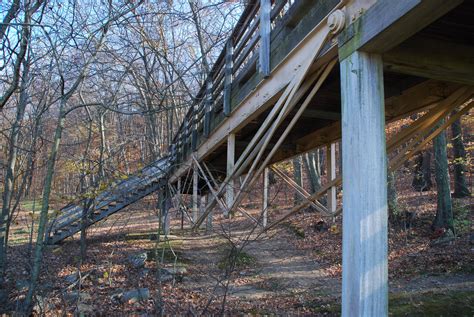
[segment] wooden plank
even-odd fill
[[[212,83],[209,79],[206,84],[207,85],[207,89],[205,105],[204,126],[204,131],[203,133],[204,137],[208,137],[210,133],[211,129],[211,123],[212,103],[213,103],[212,96]]]
[[[232,85],[233,63],[233,46],[232,39],[229,39],[226,45],[225,69],[224,91],[223,110],[226,117],[230,115],[231,111],[231,91]]]
[[[337,112],[329,111],[316,110],[310,109],[306,109],[302,115],[305,118],[322,119],[335,121],[339,121],[341,118],[341,113]]]
[[[474,46],[446,42],[419,36],[415,36],[382,55],[385,67],[389,71],[452,82],[471,85],[474,85]]]
[[[388,316],[388,238],[387,221],[388,217],[387,202],[387,160],[385,140],[385,132],[383,74],[383,64],[380,56],[357,51],[341,62],[342,128],[343,188],[343,225],[342,316]]]
[[[402,1],[384,0],[379,0],[371,7],[358,19],[353,23],[343,32],[338,36],[339,46],[339,56],[341,61],[357,50],[375,53],[383,53],[399,44],[457,6],[463,2],[463,0],[406,0]]]
[[[270,40],[271,22],[270,20],[271,4],[270,0],[260,0],[260,40],[259,63],[259,70],[265,79],[270,75]]]

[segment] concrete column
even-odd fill
[[[387,176],[385,134],[383,71],[381,56],[356,51],[341,62],[342,124],[343,195],[343,267],[342,316],[388,316],[387,237]]]
[[[228,137],[227,140],[227,175],[228,177],[232,173],[234,169],[235,159],[235,134],[231,133]],[[232,206],[234,199],[234,181],[232,178],[228,183],[226,189],[226,204],[230,209],[230,206]],[[229,216],[227,211],[225,211],[223,216],[227,217]]]

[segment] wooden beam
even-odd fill
[[[341,118],[341,113],[337,112],[329,111],[316,110],[310,109],[306,109],[303,113],[302,115],[304,118],[321,119],[336,121],[339,121]]]
[[[388,316],[388,236],[387,221],[388,217],[387,202],[387,160],[385,140],[384,98],[383,79],[383,66],[381,56],[356,51],[341,62],[342,135],[343,183],[344,192],[343,199],[343,221],[342,316]]]
[[[384,54],[383,58],[385,69],[394,72],[441,80],[454,82],[463,84],[474,85],[474,46],[446,42],[419,36],[415,36],[389,51]]]
[[[384,53],[402,42],[454,8],[463,2],[463,0],[405,0],[401,1],[385,0],[379,0],[371,7],[358,19],[353,23],[338,37],[339,45],[339,57],[341,61],[357,50],[375,53]]]

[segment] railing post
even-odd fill
[[[204,128],[204,136],[207,137],[209,136],[211,127],[211,121],[212,101],[213,103],[212,96],[212,77],[210,74],[208,77],[206,91],[205,107]]]
[[[260,41],[259,64],[259,70],[262,75],[266,78],[270,75],[270,42],[271,22],[270,18],[271,8],[271,0],[260,0]]]
[[[233,42],[231,37],[226,44],[225,67],[225,74],[224,91],[223,110],[225,116],[229,116],[231,111],[231,88],[232,84],[233,66]]]

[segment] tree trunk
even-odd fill
[[[446,134],[445,130],[435,138],[433,143],[435,163],[435,176],[437,187],[437,210],[433,225],[434,229],[443,228],[453,230],[453,217],[451,197],[450,188],[450,184],[448,168]],[[441,124],[445,121],[443,120],[440,124]]]
[[[418,191],[428,191],[432,188],[431,171],[431,153],[429,150],[422,152],[417,155],[412,184],[413,188]]]
[[[461,121],[462,120],[458,119],[451,124],[452,138],[451,143],[452,141],[454,156],[454,190],[453,197],[459,198],[466,197],[470,196],[471,194],[468,188],[467,183],[465,176],[466,154],[462,136]]]
[[[319,149],[313,152],[307,153],[304,156],[304,164],[307,172],[309,176],[310,186],[311,192],[313,193],[319,190],[321,186],[321,167],[319,151],[320,153]]]
[[[27,89],[29,78],[29,61],[26,61],[22,74],[21,89],[15,120],[12,125],[9,140],[9,145],[8,160],[6,166],[6,172],[2,200],[2,207],[0,221],[0,286],[3,290],[3,281],[6,265],[7,251],[8,229],[10,220],[10,205],[12,200],[14,188],[14,181],[16,176],[15,167],[17,162],[18,148],[18,141],[28,99]]]
[[[302,178],[302,174],[301,157],[299,156],[293,159],[294,176],[294,179],[297,184],[302,187],[303,185]],[[294,205],[296,205],[300,202],[301,198],[299,197],[298,193],[295,192],[294,197]]]
[[[40,214],[36,243],[32,267],[30,285],[25,300],[24,308],[26,313],[30,313],[31,312],[33,297],[36,288],[36,284],[40,273],[43,251],[45,231],[48,220],[49,201],[52,188],[55,166],[65,121],[64,110],[65,110],[66,100],[61,100],[58,120],[53,143],[47,165],[47,169],[43,187],[43,195],[42,206]]]
[[[397,216],[399,212],[398,207],[398,197],[396,187],[396,172],[393,171],[393,172],[389,170],[387,173],[388,183],[387,191],[389,215]]]

